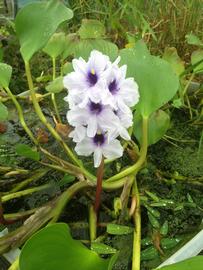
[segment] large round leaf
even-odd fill
[[[49,55],[50,57],[55,58],[59,56],[64,51],[65,47],[66,40],[65,33],[61,32],[59,33],[55,33],[50,39],[45,47],[44,47],[43,51]]]
[[[169,127],[170,123],[170,118],[168,114],[164,111],[162,110],[158,110],[150,115],[149,119],[148,130],[148,145],[154,144],[160,140],[166,132]],[[141,145],[142,142],[142,117],[136,113],[135,114],[134,118],[133,133]]]
[[[71,34],[66,36],[66,44],[65,49],[63,53],[63,59],[64,59],[69,56],[72,55],[77,58],[81,57],[85,59],[86,60],[88,59],[92,50],[97,50],[109,56],[112,61],[116,59],[118,55],[118,47],[113,43],[109,41],[102,39],[79,39],[78,35],[72,34]]]
[[[72,18],[73,12],[60,2],[55,0],[44,2],[38,2],[27,5],[19,11],[16,18],[15,23],[17,35],[20,41],[22,55],[25,61],[29,61],[33,54],[39,50],[44,47],[59,25],[60,24],[65,21]]]
[[[0,63],[0,87],[5,88],[6,88],[10,85],[9,84],[11,78],[12,72],[12,67],[6,64],[2,63]]]
[[[163,270],[202,270],[203,268],[203,256],[196,256],[180,262],[173,264],[160,268],[158,269]]]
[[[121,56],[121,64],[127,64],[127,75],[134,78],[137,82],[139,87],[140,97],[140,101],[136,107],[142,116],[148,117],[151,113],[155,111],[170,100],[175,94],[178,89],[179,85],[179,81],[177,76],[171,67],[169,63],[162,59],[158,57],[152,56],[147,52],[145,44],[141,41],[136,44],[134,48],[126,49],[121,50],[120,54]]]
[[[89,57],[92,50],[97,50],[109,56],[112,61],[115,60],[118,55],[118,47],[113,43],[112,42],[101,39],[89,39],[85,40],[80,40],[78,43],[75,47],[74,52],[74,56],[77,58],[82,57],[87,60]]]
[[[82,243],[76,240],[72,239],[69,229],[67,225],[62,223],[57,223],[59,224],[54,224],[42,229],[34,235],[27,241],[22,250],[20,257],[19,266],[20,264],[20,270],[34,270],[38,269],[49,270],[54,270],[58,269],[63,270],[80,270],[78,269],[87,270],[110,270],[111,260],[107,259],[102,259],[94,252],[85,247]]]
[[[100,21],[91,19],[85,19],[81,21],[83,22],[82,23],[80,29],[79,28],[78,33],[81,39],[86,39],[90,38],[91,39],[95,39],[104,37],[105,33],[105,28],[103,24]]]

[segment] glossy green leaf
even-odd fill
[[[192,65],[196,65],[194,69],[193,70],[194,73],[202,73],[203,71],[203,50],[197,50],[193,52],[191,56],[191,61]]]
[[[49,56],[53,58],[57,58],[58,56],[62,54],[65,48],[66,42],[66,38],[64,33],[62,32],[58,33],[55,33],[50,39],[47,44],[43,49],[43,51],[49,55]]]
[[[170,123],[170,118],[168,114],[165,111],[159,110],[151,114],[150,118],[149,116],[148,135],[148,145],[154,144],[160,140],[166,132],[169,127]],[[135,136],[139,142],[140,144],[142,140],[142,123],[141,116],[140,116],[136,113],[135,112],[133,131]]]
[[[6,106],[1,102],[0,103],[0,121],[5,121],[8,117],[8,111]]]
[[[41,230],[32,236],[26,243],[22,249],[19,262],[20,270],[34,270],[38,269],[49,270],[57,270],[55,269],[65,270],[69,269],[72,270],[76,270],[80,269],[87,270],[103,270],[112,269],[108,267],[111,261],[108,259],[102,259],[94,252],[85,247],[81,242],[72,238],[70,232],[69,228],[67,224],[61,223],[53,224]]]
[[[117,252],[118,251],[114,248],[112,248],[112,247],[105,244],[96,242],[92,242],[91,245],[91,250],[92,250],[99,254],[113,254]]]
[[[150,55],[146,48],[146,45],[141,41],[136,43],[134,48],[124,49],[120,51],[121,59],[121,64],[127,64],[127,76],[134,78],[138,84],[139,88],[140,96],[140,100],[136,107],[137,111],[143,116],[148,117],[151,113],[155,111],[172,99],[179,87],[179,80],[169,63],[164,60],[154,56]]]
[[[116,59],[118,55],[118,47],[113,43],[112,42],[101,39],[89,39],[85,40],[81,40],[75,47],[74,52],[74,56],[77,58],[81,57],[85,59],[86,60],[88,59],[92,50],[97,50],[109,56],[112,61]]]
[[[16,147],[16,153],[21,156],[31,159],[35,161],[39,161],[40,159],[40,155],[37,151],[33,150],[30,146],[23,144],[17,144]]]
[[[159,254],[157,250],[154,246],[150,246],[152,247],[149,247],[145,249],[142,251],[141,252],[141,260],[151,260],[157,257]]]
[[[202,270],[203,268],[203,256],[198,256],[187,259],[181,262],[180,262],[159,268],[161,270]]]
[[[164,51],[163,57],[162,58],[168,62],[169,62],[169,63],[175,72],[178,76],[185,70],[184,64],[184,60],[183,62],[182,60],[179,56],[177,52],[176,48],[172,47],[166,47]]]
[[[6,64],[2,63],[0,63],[0,87],[5,88],[6,88],[10,85],[9,84],[11,78],[12,72],[12,67]]]
[[[114,235],[120,235],[132,233],[134,229],[132,227],[121,225],[110,223],[108,224],[107,225],[107,233]]]
[[[170,249],[176,246],[181,240],[180,238],[165,238],[161,239],[161,245],[163,249]]]
[[[169,224],[168,226],[168,222],[167,219],[161,227],[160,230],[160,234],[164,236],[168,234]]]
[[[78,33],[81,39],[93,39],[102,38],[105,34],[105,28],[103,24],[100,21],[91,19],[85,19],[81,21],[83,22],[82,23],[80,29],[79,28]]]
[[[191,45],[195,45],[198,46],[203,47],[203,42],[199,39],[200,38],[195,35],[191,33],[186,35],[186,39],[187,43]]]
[[[53,93],[57,93],[61,92],[64,88],[63,81],[63,77],[59,77],[57,78],[53,81],[48,84],[48,86],[46,86],[46,90],[49,92]]]
[[[15,22],[16,29],[17,35],[19,39],[21,47],[21,52],[23,57],[25,61],[29,61],[35,52],[43,48],[54,33],[59,25],[63,22],[67,20],[72,18],[73,12],[69,9],[63,4],[59,1],[52,0],[45,2],[38,2],[27,5],[21,9],[17,15]]]
[[[147,213],[148,215],[149,220],[151,224],[154,228],[159,229],[160,225],[156,217],[153,215],[148,211]]]

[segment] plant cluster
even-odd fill
[[[202,114],[201,93],[199,89],[195,90],[198,104],[197,109],[193,109],[193,103],[188,96],[188,89],[195,75],[203,71],[202,44],[197,38],[195,43],[198,48],[191,56],[191,63],[187,68],[179,57],[175,48],[166,48],[162,57],[152,55],[143,40],[136,41],[126,48],[118,50],[117,45],[105,39],[105,29],[101,22],[94,20],[84,20],[78,32],[69,34],[61,30],[60,25],[73,17],[73,12],[59,1],[52,1],[28,4],[18,12],[14,25],[15,32],[20,45],[20,51],[23,61],[28,89],[16,96],[11,88],[12,67],[4,62],[2,54],[0,66],[0,133],[6,134],[6,122],[12,114],[11,106],[14,105],[17,112],[19,121],[27,137],[26,142],[15,145],[15,155],[40,166],[35,172],[29,176],[30,170],[26,168],[0,166],[0,170],[3,174],[3,188],[0,206],[0,223],[7,226],[21,219],[28,218],[22,225],[0,238],[0,253],[2,254],[13,248],[22,247],[20,256],[10,268],[22,270],[51,269],[83,268],[89,270],[115,269],[119,253],[115,247],[110,245],[112,236],[130,235],[132,246],[130,268],[134,270],[140,270],[141,261],[151,260],[155,256],[165,259],[165,250],[175,247],[183,239],[175,237],[168,238],[169,225],[168,220],[162,221],[160,212],[156,208],[166,208],[174,212],[187,207],[202,210],[196,201],[188,194],[187,201],[178,206],[174,201],[144,189],[139,181],[150,178],[146,166],[148,147],[163,138],[170,141],[174,138],[165,134],[170,125],[170,111],[182,107],[187,109],[193,124],[201,125]],[[88,227],[89,232],[88,247],[73,239],[68,224],[57,222],[68,202],[80,191],[89,199],[89,222],[83,225]],[[52,199],[39,207],[16,213],[9,214],[5,213],[4,203],[35,192],[41,192],[54,187],[50,181],[33,186],[33,183],[46,178],[49,172],[53,175],[56,171],[64,174]],[[33,79],[32,59],[41,51],[51,59],[51,73],[43,70],[38,78]],[[117,191],[118,197],[114,197],[114,213],[104,204],[100,204],[101,189],[105,191]],[[171,175],[164,171],[155,171],[156,177],[168,185],[180,180],[191,181],[177,174]],[[30,127],[25,107],[32,107],[41,126],[37,131]],[[141,209],[145,210],[152,236],[141,240],[143,231]],[[100,223],[99,210],[103,208],[110,220],[104,224]],[[191,266],[202,265],[202,256],[190,260]],[[186,262],[161,269],[186,269]],[[52,114],[47,114],[44,101],[50,97],[51,102],[48,106]],[[58,100],[62,100],[66,94],[65,103],[59,110]],[[9,178],[11,189],[4,189],[6,185],[4,180]],[[94,153],[94,161],[78,156],[88,156]],[[15,176],[26,176],[22,181],[16,182]],[[199,157],[202,149],[202,134],[199,143]],[[105,234],[100,236],[100,227],[105,227]],[[201,187],[201,175],[195,182]],[[76,144],[74,148],[69,138],[70,136]],[[48,144],[49,140],[56,147],[53,148]],[[92,195],[96,187],[96,197]],[[195,36],[189,36],[194,42]],[[141,253],[141,247],[146,247]]]

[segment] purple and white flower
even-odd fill
[[[112,64],[108,56],[104,55],[100,52],[93,50],[87,62],[81,58],[72,60],[74,71],[64,77],[64,85],[68,90],[68,95],[65,99],[69,104],[69,110],[67,113],[67,121],[75,128],[69,135],[76,144],[75,151],[80,155],[88,156],[94,153],[94,166],[97,167],[101,164],[102,156],[109,159],[114,159],[122,156],[123,149],[117,137],[121,136],[125,140],[130,140],[130,136],[127,129],[133,125],[133,116],[130,107],[134,106],[139,100],[138,86],[133,78],[126,78],[126,74],[127,66],[118,66],[120,60],[119,56]]]
[[[129,107],[131,107],[138,103],[139,99],[138,85],[137,84],[134,80],[133,78],[126,78],[126,73],[127,67],[128,66],[124,65],[120,67],[113,65],[113,67],[109,73],[108,72],[107,81],[107,85],[108,89],[111,94],[111,101],[107,100],[107,103],[113,104],[113,106],[116,110],[118,109],[129,114],[131,111]]]
[[[119,141],[120,140],[115,139],[110,141],[107,140],[107,138],[106,134],[102,133],[97,133],[93,138],[86,137],[80,142],[76,145],[75,150],[79,155],[88,156],[92,154],[93,152],[94,160],[94,166],[98,168],[100,164],[103,156],[108,159],[112,159],[121,157],[123,153],[123,149]]]
[[[105,74],[110,67],[111,63],[108,56],[104,55],[100,51],[93,50],[90,55],[88,62],[87,62],[82,58],[72,60],[74,71],[67,75],[64,79],[64,86],[68,89],[69,93],[68,97],[67,97],[66,101],[68,101],[71,109],[74,105],[78,105],[81,107],[85,107],[89,100],[89,99],[94,102],[97,103],[105,99],[109,94],[106,84]]]

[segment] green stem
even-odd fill
[[[117,180],[125,177],[129,175],[134,174],[140,169],[144,162],[146,158],[148,143],[147,135],[148,133],[148,117],[144,117],[143,115],[142,124],[142,144],[140,154],[140,156],[137,162],[137,163],[115,175],[109,178],[104,182],[108,182],[115,181]]]
[[[55,99],[55,95],[53,92],[51,95],[52,102],[54,107],[58,122],[60,123],[62,122],[61,119],[58,109],[57,104]],[[54,56],[52,59],[53,75],[53,80],[55,80],[56,76],[56,60]]]
[[[184,88],[183,92],[182,93],[183,98],[184,96],[185,95],[188,88],[195,75],[195,73],[192,73],[192,74],[189,79],[185,87]]]
[[[40,107],[35,94],[34,87],[33,83],[30,69],[29,62],[25,62],[25,66],[26,74],[30,91],[33,104],[33,105],[38,116],[41,121],[47,128],[56,140],[61,144],[65,151],[74,163],[81,167],[81,161],[77,159],[77,158],[71,150],[66,144],[61,137],[47,120],[42,111]]]
[[[2,202],[3,203],[13,199],[21,197],[32,193],[40,191],[46,189],[50,188],[51,186],[50,184],[46,184],[41,186],[35,187],[28,189],[13,193],[2,196],[1,200]]]
[[[23,181],[18,184],[10,191],[11,193],[16,192],[20,190],[30,183],[38,180],[42,178],[49,170],[50,169],[41,169],[43,170],[39,170],[33,175],[27,179]]]
[[[96,239],[97,223],[97,215],[93,206],[91,205],[89,209],[89,228],[90,240],[91,242],[95,240]]]
[[[5,89],[7,93],[12,100],[15,105],[18,112],[20,122],[22,126],[32,141],[37,145],[38,145],[38,143],[37,139],[36,139],[31,131],[25,122],[24,115],[23,117],[23,112],[21,106],[14,95],[12,93],[8,87]]]
[[[7,220],[11,220],[22,219],[36,212],[39,208],[35,208],[33,209],[21,212],[6,214],[4,214],[4,218]]]
[[[140,197],[137,185],[137,182],[135,178],[134,187],[134,193],[136,200],[136,206],[134,214],[134,219],[135,227],[133,237],[133,248],[132,265],[132,270],[140,270],[140,264],[141,246],[141,224],[140,205]]]

